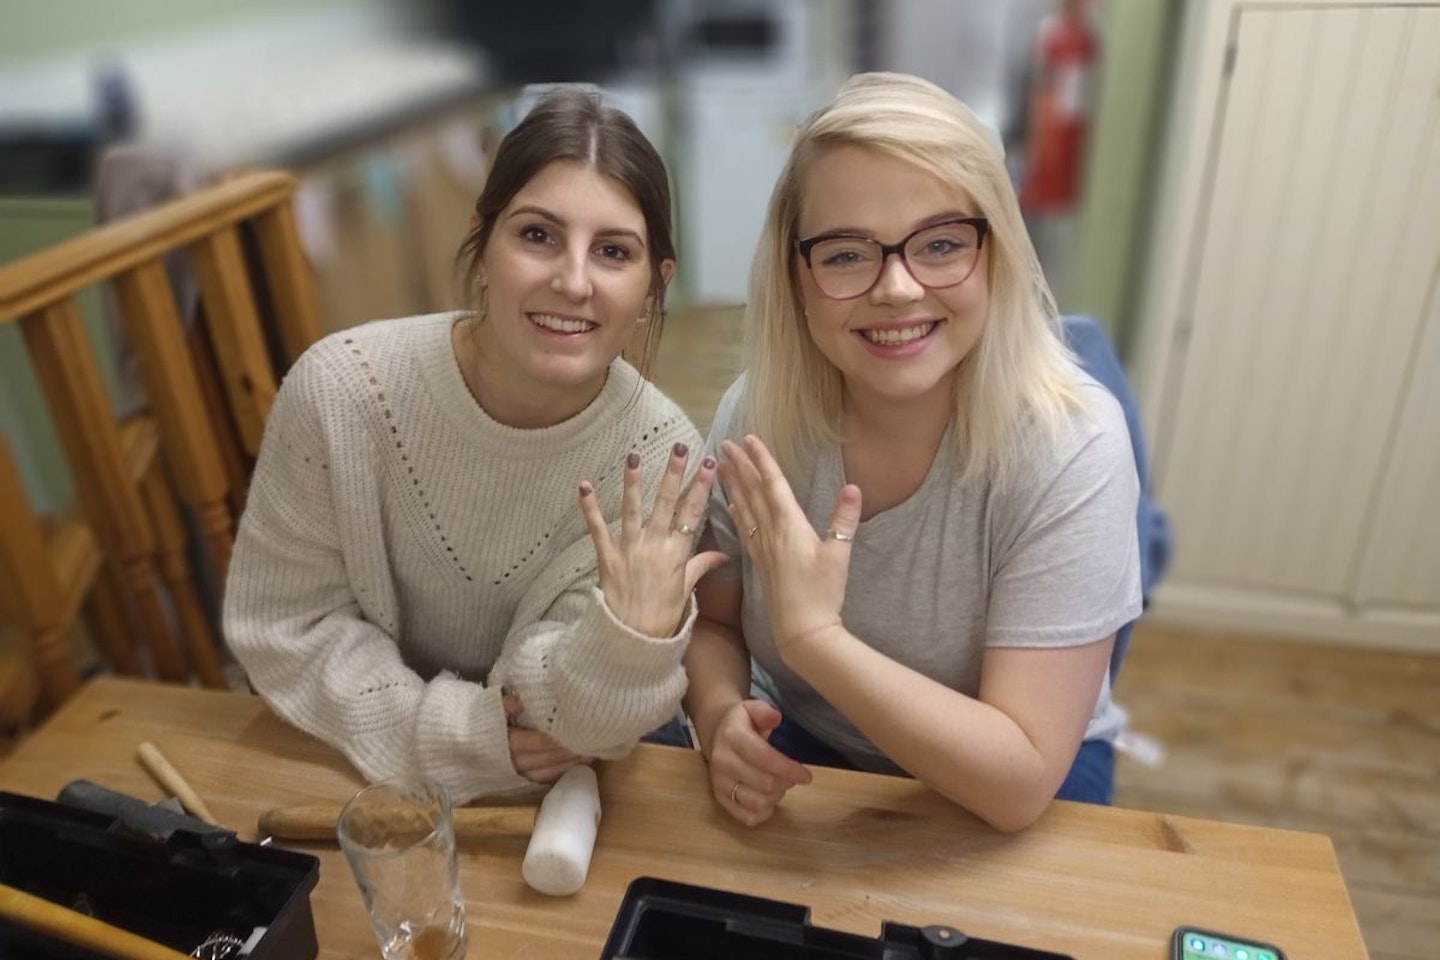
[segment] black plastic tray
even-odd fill
[[[809,907],[650,877],[640,877],[630,883],[599,960],[845,960],[852,957],[881,960],[1074,960],[1067,955],[969,937],[951,927],[939,925],[920,927],[885,921],[878,940],[809,925]]]
[[[311,855],[238,842],[233,834],[201,834],[176,830],[166,843],[136,837],[120,828],[115,818],[44,800],[0,791],[0,882],[159,942],[186,955],[214,931],[228,931],[246,939],[257,926],[267,928],[250,953],[249,960],[314,960],[318,951],[309,894],[318,880],[319,860]],[[0,920],[0,960],[104,960],[99,954],[50,940]]]

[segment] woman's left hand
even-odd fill
[[[859,488],[848,484],[838,493],[826,537],[817,536],[777,462],[759,438],[747,435],[740,444],[727,440],[722,445],[721,475],[731,502],[729,509],[741,542],[759,574],[777,649],[783,658],[794,645],[840,624],[852,542],[860,521],[861,495]]]
[[[651,637],[671,637],[683,618],[687,601],[700,577],[728,561],[723,551],[708,551],[694,555],[695,538],[704,521],[706,505],[716,471],[714,458],[705,457],[687,489],[680,492],[689,451],[684,444],[675,444],[648,519],[643,514],[641,457],[633,452],[626,457],[620,536],[612,536],[589,482],[580,484],[580,507],[596,549],[601,590],[613,615],[635,631]]]

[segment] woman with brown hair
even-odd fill
[[[628,117],[582,92],[563,91],[543,99],[500,144],[462,254],[476,295],[472,311],[376,322],[332,335],[314,346],[287,376],[272,411],[236,546],[223,610],[226,639],[257,690],[283,718],[340,748],[368,779],[420,772],[438,780],[460,801],[552,781],[576,763],[619,755],[674,715],[686,682],[681,661],[694,619],[693,585],[722,556],[692,553],[716,465],[706,457],[685,487],[686,466],[701,440],[682,412],[620,356],[642,328],[644,355],[657,344],[674,257],[669,189],[662,160]]]

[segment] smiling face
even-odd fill
[[[793,255],[809,332],[817,347],[842,374],[847,397],[865,403],[901,404],[926,403],[953,405],[956,369],[979,341],[989,307],[986,248],[982,247],[974,270],[961,284],[941,289],[927,289],[913,277],[897,254],[887,258],[873,288],[853,300],[835,300],[823,295],[798,252]],[[827,234],[863,235],[888,246],[927,226],[981,214],[970,199],[923,169],[867,147],[847,145],[822,151],[811,164],[802,185],[797,233],[802,239]]]
[[[580,162],[564,160],[547,165],[519,190],[497,218],[479,262],[488,304],[485,316],[474,330],[478,354],[472,392],[494,418],[519,426],[555,424],[582,410],[603,388],[608,367],[626,346],[651,292],[652,271],[644,216],[631,194],[621,183]],[[665,261],[661,271],[667,279],[674,263]]]

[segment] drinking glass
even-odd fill
[[[342,810],[337,825],[338,838],[361,892],[369,919],[385,960],[461,960],[466,951],[464,899],[460,889],[450,799],[443,785],[424,778],[396,778],[378,782],[359,791]]]

